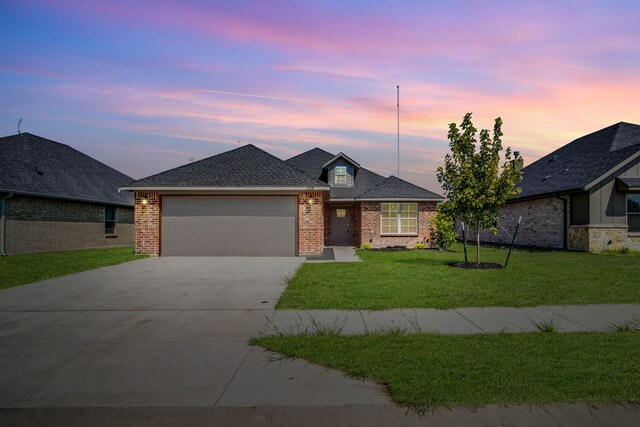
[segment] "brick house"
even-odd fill
[[[118,192],[119,187],[133,181],[130,177],[66,145],[27,133],[0,138],[0,255],[12,254],[133,245],[133,198],[131,194]]]
[[[522,216],[522,224],[516,240],[517,244],[527,246],[597,252],[612,249],[627,248],[640,251],[640,125],[621,122],[575,140],[524,168],[521,194],[508,202],[501,212],[499,232],[496,236],[484,231],[481,235],[483,242],[510,243],[511,237],[502,227],[510,232],[514,230],[518,217]]]
[[[304,256],[321,254],[325,246],[336,245],[358,246],[365,241],[376,247],[395,245],[411,246],[430,239],[429,221],[442,197],[434,193],[392,176],[387,178],[369,171],[342,153],[335,155],[316,148],[284,161],[252,145],[242,147],[133,182],[122,189],[135,194],[135,252],[168,256],[184,255],[287,256]]]

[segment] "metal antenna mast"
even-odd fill
[[[400,123],[399,118],[400,120],[399,99],[399,85],[397,85],[397,176],[399,179],[400,175]]]

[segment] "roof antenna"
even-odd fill
[[[20,127],[21,129],[22,118],[20,118],[17,125],[18,127],[18,132],[19,136],[21,134],[21,130]]]
[[[399,98],[399,85],[397,85],[397,176],[399,179],[400,175],[400,123],[399,118],[400,120]]]

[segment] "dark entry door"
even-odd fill
[[[348,208],[333,208],[332,229],[332,244],[337,245],[346,245],[350,244],[350,240],[349,236],[350,232],[349,221],[349,217],[350,217]]]

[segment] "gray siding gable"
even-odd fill
[[[356,173],[356,169],[354,165],[342,158],[339,158],[329,165],[327,167],[327,180],[329,185],[333,187],[353,187]],[[335,169],[339,166],[345,166],[347,175],[346,176],[346,183],[336,183],[335,178]]]

